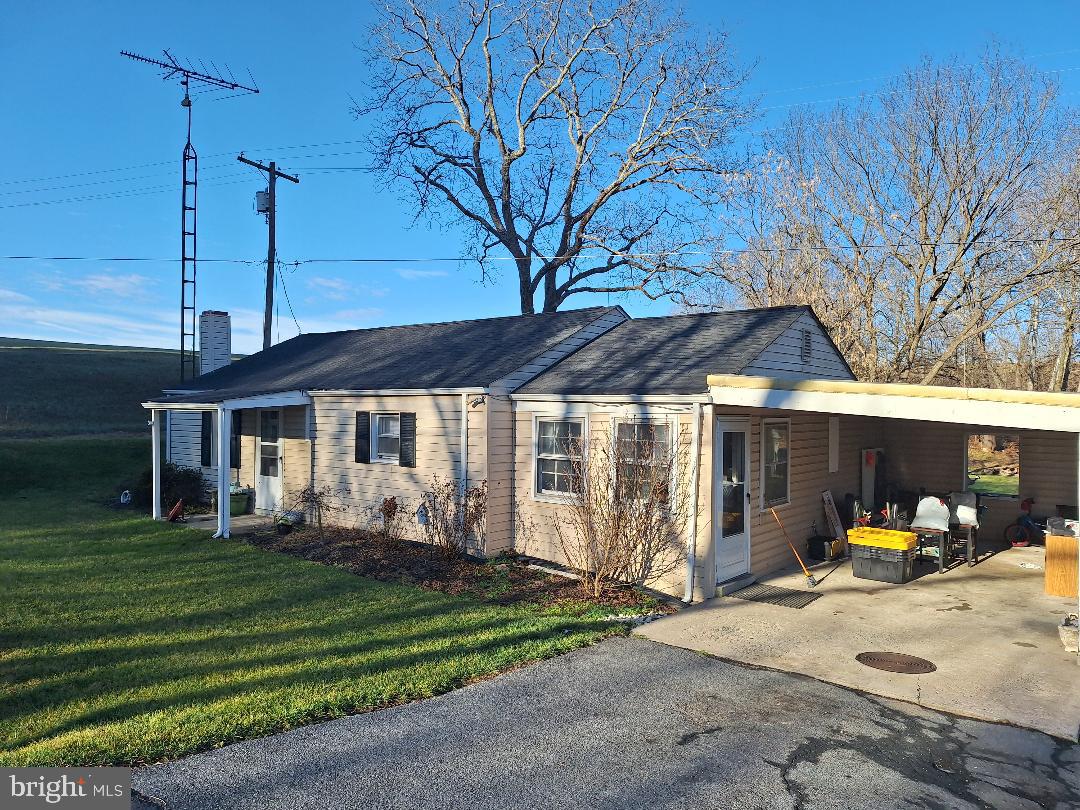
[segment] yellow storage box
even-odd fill
[[[857,527],[847,531],[848,542],[853,545],[870,546],[895,550],[913,550],[917,544],[916,535],[911,532],[876,528],[866,527]]]

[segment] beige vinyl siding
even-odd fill
[[[488,398],[486,410],[487,423],[485,429],[488,490],[487,521],[487,556],[493,556],[509,550],[513,546],[514,490],[512,475],[514,461],[513,435],[514,431],[512,405],[508,398],[493,396]]]
[[[609,437],[613,420],[627,418],[619,406],[593,409],[591,413],[573,409],[567,413],[543,407],[541,403],[518,402],[513,414],[514,479],[516,521],[514,525],[513,548],[519,553],[565,565],[566,561],[555,529],[556,521],[561,521],[565,531],[572,531],[566,524],[568,506],[548,496],[535,496],[535,419],[540,418],[581,418],[587,422],[590,440]],[[699,515],[699,559],[710,553],[708,534],[710,523],[707,510],[711,509],[710,477],[708,470],[711,463],[711,440],[707,439],[703,430],[703,446],[699,501],[703,510]],[[632,417],[669,421],[687,459],[692,439],[692,415],[688,413],[675,414],[658,409]],[[685,566],[681,566],[649,585],[659,590],[678,595],[684,592],[686,576]],[[700,597],[713,595],[704,591],[708,586],[708,576],[703,576]],[[682,472],[689,479],[689,468]],[[684,549],[685,537],[679,543]]]
[[[1057,504],[1075,505],[1077,498],[1077,444],[1075,434],[899,420],[882,420],[889,478],[907,490],[918,492],[921,487],[934,494],[943,495],[964,489],[966,481],[966,441],[969,434],[1013,434],[1019,436],[1019,498],[983,496],[981,502],[985,509],[980,519],[980,534],[996,541],[1001,538],[1005,528],[1019,516],[1019,501],[1030,496],[1036,499],[1035,515],[1042,517],[1056,514]]]
[[[348,510],[336,517],[337,522],[347,525],[365,525],[384,498],[395,497],[408,516],[405,523],[407,538],[420,539],[422,535],[414,518],[422,494],[429,489],[434,474],[445,480],[460,478],[461,400],[459,395],[423,395],[393,396],[315,396],[313,408],[312,464],[316,483],[343,490],[342,501]],[[355,419],[357,411],[378,412],[412,412],[416,414],[416,466],[411,468],[385,463],[359,463],[355,461]],[[485,439],[487,415],[485,403],[469,410],[469,478],[474,483],[484,480],[487,472]]]
[[[751,469],[749,515],[751,538],[751,574],[759,576],[797,563],[780,528],[768,510],[761,507],[761,420],[768,418],[790,418],[791,425],[789,459],[790,502],[774,507],[787,530],[792,542],[801,553],[815,523],[820,534],[832,534],[825,516],[821,492],[831,490],[841,510],[844,493],[858,493],[860,482],[860,449],[877,445],[880,426],[871,418],[841,416],[839,424],[839,467],[837,472],[829,473],[829,414],[805,414],[789,412],[744,409],[727,412],[729,418],[751,415]],[[719,419],[726,415],[717,411]]]
[[[312,484],[312,455],[311,442],[308,438],[308,416],[309,406],[290,406],[282,409],[282,497],[285,508],[293,508],[299,493]]]
[[[1020,439],[1020,494],[1022,498],[1033,497],[1036,501],[1035,513],[1040,516],[1055,516],[1057,504],[1077,507],[1078,441],[1076,433],[1042,432],[1022,432]]]
[[[746,375],[772,377],[782,379],[801,379],[805,378],[850,380],[854,379],[843,360],[815,318],[808,314],[804,314],[771,344],[748,366],[740,372]],[[809,330],[811,337],[811,354],[809,363],[802,360],[803,330]]]
[[[201,469],[208,487],[213,486],[217,479],[217,447],[216,440],[212,445],[212,465],[202,467],[201,442],[203,411],[185,411],[170,412],[170,444],[166,459],[179,466]],[[212,410],[214,429],[216,433],[217,412]]]

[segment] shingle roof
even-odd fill
[[[188,383],[183,389],[208,393],[180,394],[156,399],[161,402],[214,402],[246,396],[296,390],[373,390],[483,387],[512,372],[617,307],[598,307],[560,312],[441,323],[400,326],[301,335],[244,358]]]
[[[803,306],[786,306],[761,309],[634,319],[623,322],[550,368],[519,389],[517,393],[614,395],[695,394],[707,391],[707,374],[737,374],[750,364],[786,329],[811,308]]]

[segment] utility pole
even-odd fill
[[[199,374],[196,362],[196,302],[197,250],[197,199],[198,157],[191,140],[192,126],[192,87],[201,88],[201,92],[232,92],[236,94],[259,94],[253,79],[250,86],[239,83],[227,65],[221,71],[212,61],[210,69],[200,61],[200,70],[196,70],[193,63],[181,61],[165,50],[163,59],[151,58],[127,51],[120,51],[123,56],[161,70],[163,80],[178,79],[183,91],[182,107],[186,110],[187,136],[182,156],[181,218],[180,380],[193,379]]]
[[[268,242],[264,317],[263,322],[263,350],[268,349],[271,344],[271,334],[276,265],[276,178],[281,177],[294,183],[299,183],[299,178],[279,171],[276,162],[272,161],[267,165],[248,159],[241,153],[236,160],[265,172],[268,177],[268,210],[266,211],[268,227]]]

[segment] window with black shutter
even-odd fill
[[[357,463],[370,463],[370,432],[371,426],[370,413],[361,411],[356,413],[355,422],[355,435],[354,439],[355,459]]]
[[[399,466],[414,468],[416,464],[416,414],[411,412],[401,412],[399,416]]]
[[[232,414],[232,420],[230,442],[230,448],[231,468],[236,469],[241,469],[242,423],[242,411],[234,411]]]
[[[202,411],[201,438],[201,466],[208,467],[212,466],[213,452],[214,412],[210,411]]]

